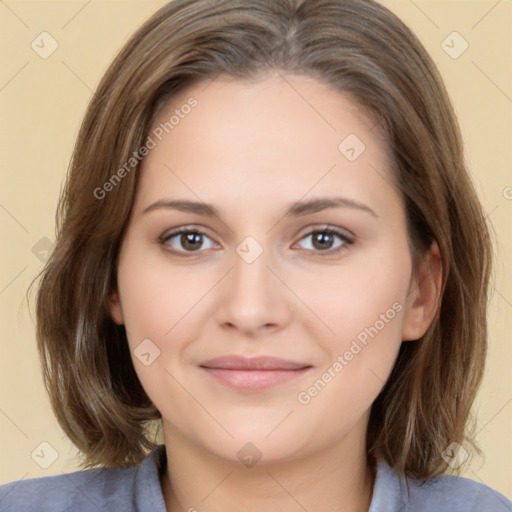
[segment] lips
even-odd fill
[[[212,359],[202,363],[200,366],[213,369],[238,370],[246,371],[257,370],[275,371],[278,370],[298,370],[312,365],[304,364],[268,356],[264,356],[249,358],[233,355],[235,356],[228,356]]]
[[[267,356],[263,356],[248,358],[243,356],[233,355],[216,358],[203,362],[199,366],[218,382],[240,391],[260,391],[283,384],[301,376],[313,366],[303,363]]]

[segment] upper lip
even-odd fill
[[[269,356],[247,357],[238,355],[230,355],[211,359],[201,363],[199,366],[212,369],[238,370],[242,371],[261,370],[297,370],[310,367],[311,365],[307,364],[278,358]]]

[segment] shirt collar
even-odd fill
[[[134,487],[136,508],[137,512],[144,512],[148,511],[157,512],[166,512],[166,508],[160,482],[160,473],[164,470],[166,463],[166,456],[165,445],[162,444],[156,447],[153,451],[149,453],[138,467],[135,476],[135,483]]]
[[[137,512],[151,511],[156,512],[167,512],[160,483],[160,476],[166,465],[166,457],[165,444],[156,447],[142,462],[137,468],[135,475],[135,499]],[[371,504],[368,512],[393,511],[397,509],[401,510],[406,503],[404,498],[407,494],[407,484],[405,479],[400,477],[384,460],[378,460],[377,469]]]

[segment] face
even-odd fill
[[[126,326],[134,367],[146,392],[162,414],[166,441],[179,438],[228,461],[237,461],[247,453],[267,462],[297,458],[364,438],[370,407],[389,375],[403,340],[417,339],[425,332],[431,319],[432,287],[413,268],[408,242],[404,204],[395,186],[388,147],[374,122],[349,97],[313,79],[301,76],[267,75],[252,83],[223,78],[197,84],[175,97],[160,113],[150,134],[155,144],[144,160],[130,222],[120,250],[117,291],[111,298],[112,319]],[[161,130],[173,115],[172,129]]]

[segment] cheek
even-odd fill
[[[410,282],[411,262],[407,246],[398,251],[391,243],[389,248],[380,249],[361,258],[343,264],[336,268],[323,268],[308,280],[303,280],[300,292],[306,299],[307,304],[322,322],[316,322],[317,329],[315,338],[324,340],[324,348],[332,354],[334,348],[338,353],[352,340],[358,337],[363,338],[367,329],[376,325],[377,329],[382,332],[382,338],[401,341],[401,321]]]
[[[126,256],[121,258],[118,270],[118,284],[125,324],[130,342],[134,343],[137,339],[152,338],[161,342],[170,337],[172,333],[179,329],[183,320],[193,313],[194,308],[212,285],[212,277],[207,269],[198,269],[193,271],[189,268],[174,264],[167,264],[165,259],[159,251],[144,251],[133,244],[126,247]]]
[[[186,408],[188,399],[173,376],[180,382],[184,382],[183,376],[176,370],[180,364],[183,352],[187,345],[187,340],[194,328],[194,308],[211,286],[211,276],[186,270],[178,265],[168,265],[159,251],[148,251],[126,238],[118,269],[118,286],[127,336],[134,368],[145,391],[159,410],[164,412],[169,406],[169,394],[173,395],[173,401],[183,400],[182,408]]]
[[[208,301],[208,295],[212,288],[222,275],[213,274],[212,269],[205,266],[192,267],[168,262],[164,255],[158,250],[149,251],[127,238],[118,269],[118,286],[128,341],[134,367],[145,390],[158,408],[163,411],[167,404],[167,395],[162,391],[171,388],[177,398],[183,394],[178,381],[189,387],[188,375],[181,370],[190,362],[190,346],[196,340],[200,338],[205,318],[204,306]],[[185,402],[189,399],[184,395]]]
[[[370,406],[383,387],[392,369],[402,342],[402,323],[410,277],[411,263],[407,246],[398,251],[390,246],[390,250],[379,251],[378,257],[371,256],[358,264],[348,265],[334,272],[316,275],[316,292],[309,293],[311,309],[317,312],[322,321],[313,322],[311,335],[321,347],[324,357],[320,369],[296,398],[312,418],[323,418],[329,425],[333,425],[333,436],[336,429],[334,425],[353,424]]]

